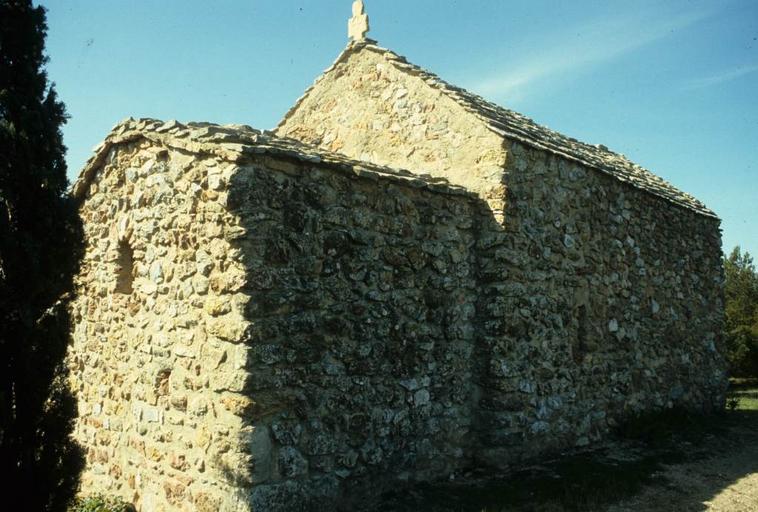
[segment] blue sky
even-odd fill
[[[587,142],[606,144],[702,200],[723,219],[725,251],[738,244],[758,257],[758,47],[758,2],[754,0],[587,1],[405,0],[365,0],[372,27],[370,37],[451,82],[467,88],[554,129]],[[48,8],[48,71],[72,117],[64,130],[70,178],[74,179],[94,147],[118,121],[128,116],[248,124],[258,128],[272,128],[291,105],[344,48],[351,0],[50,0],[39,2]]]

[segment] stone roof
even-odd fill
[[[126,144],[146,139],[169,148],[175,148],[199,154],[213,155],[228,161],[242,164],[256,157],[274,156],[327,167],[359,177],[375,180],[379,178],[418,188],[424,188],[437,192],[459,195],[470,195],[468,190],[449,183],[446,179],[387,167],[351,159],[344,155],[327,151],[290,138],[280,137],[271,132],[257,130],[245,125],[218,125],[210,123],[191,123],[183,124],[173,120],[165,122],[154,119],[137,119],[129,118],[116,125],[102,143],[95,147],[93,156],[89,159],[71,189],[72,197],[81,200],[85,198],[88,189],[100,169],[106,165],[112,148],[120,144]]]
[[[351,42],[324,75],[333,70],[351,55],[364,50],[381,54],[389,62],[397,68],[407,73],[418,77],[456,102],[468,112],[482,120],[489,129],[503,137],[552,153],[607,174],[636,188],[667,200],[672,203],[703,215],[718,218],[715,213],[694,197],[679,190],[663,179],[644,168],[632,162],[623,155],[610,151],[606,146],[587,144],[538,124],[526,116],[499,106],[462,88],[449,84],[434,74],[412,63],[390,50],[379,46],[371,38],[359,41]],[[314,87],[310,87],[280,122],[279,127],[292,115]]]

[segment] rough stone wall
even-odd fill
[[[491,211],[477,238],[477,343],[472,362],[476,381],[481,383],[481,401],[473,422],[480,437],[480,459],[499,464],[598,439],[625,416],[674,404],[695,407],[719,406],[723,401],[724,363],[719,351],[723,305],[721,295],[721,245],[718,219],[693,212],[571,160],[495,135],[478,117],[417,76],[417,69],[369,46],[349,48],[280,123],[279,133],[358,158],[442,176],[478,194]]]
[[[295,507],[332,506],[359,491],[377,492],[397,479],[438,479],[467,465],[471,451],[475,381],[471,376],[476,296],[474,249],[482,208],[471,194],[439,184],[433,189],[415,179],[387,178],[364,169],[358,173],[274,157],[247,158],[243,164],[138,138],[115,146],[90,184],[80,211],[85,223],[87,249],[73,309],[75,325],[70,361],[80,412],[75,435],[88,451],[82,491],[117,494],[135,502],[140,510],[291,510]]]
[[[249,390],[257,405],[249,419],[258,431],[268,430],[270,458],[256,460],[255,480],[265,483],[252,491],[253,510],[293,510],[292,506],[333,508],[335,502],[347,505],[346,497],[362,496],[361,501],[398,480],[443,478],[468,464],[474,438],[471,434],[476,380],[472,374],[472,353],[475,349],[476,265],[473,251],[478,229],[476,200],[451,190],[435,192],[385,180],[360,178],[331,170],[269,160],[241,168],[231,183],[230,207],[242,218],[248,235],[236,241],[247,262],[251,300],[247,311],[251,349]]]
[[[480,241],[482,338],[487,356],[482,367],[483,397],[478,424],[481,440],[479,456],[484,461],[500,464],[575,445],[584,446],[598,439],[624,417],[674,406],[705,410],[722,407],[726,382],[721,347],[723,313],[719,220],[685,210],[598,172],[514,142],[508,148],[505,230]]]
[[[239,413],[250,400],[241,394],[245,379],[246,349],[238,343],[247,324],[242,316],[247,298],[240,291],[245,274],[236,252],[226,240],[234,235],[238,222],[224,207],[226,194],[219,185],[228,177],[229,165],[218,159],[166,149],[143,140],[112,149],[102,170],[95,176],[81,209],[86,235],[86,254],[78,280],[78,298],[73,306],[74,331],[71,352],[72,383],[77,393],[79,415],[75,436],[86,447],[87,467],[82,479],[82,491],[121,495],[144,511],[173,510],[222,511],[247,510],[246,498],[241,491],[246,480],[245,428]]]
[[[520,144],[509,144],[503,182],[507,187],[505,221],[481,198],[452,187],[404,177],[331,156],[298,153],[286,143],[246,129],[212,127],[192,128],[146,121],[114,131],[124,133],[92,178],[81,208],[88,245],[73,311],[72,381],[78,392],[80,415],[75,435],[87,448],[88,467],[82,484],[85,492],[107,491],[135,501],[144,510],[292,510],[348,504],[347,497],[371,495],[399,480],[441,479],[473,464],[506,465],[550,451],[593,443],[626,416],[676,405],[700,409],[721,406],[725,382],[719,337],[722,315],[719,220],[685,210],[593,170]]]
[[[486,200],[502,198],[501,184],[505,155],[501,138],[450,98],[386,59],[384,55],[367,49],[348,50],[331,70],[324,74],[277,128],[277,133],[344,154],[356,159],[446,178],[452,183],[478,193]],[[494,210],[501,207],[493,204]]]

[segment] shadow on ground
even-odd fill
[[[681,413],[670,413],[661,418],[641,418],[620,430],[615,438],[601,448],[585,453],[576,453],[508,475],[484,479],[469,474],[464,485],[452,481],[443,485],[413,487],[387,495],[378,510],[488,512],[515,511],[596,511],[624,512],[635,510],[710,510],[706,504],[745,477],[758,472],[758,410],[737,410],[712,417],[694,417]],[[726,504],[720,510],[751,510],[722,497]],[[740,489],[737,493],[744,498],[746,490]]]

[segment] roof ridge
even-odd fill
[[[410,62],[407,58],[379,45],[375,40],[366,39],[349,43],[329,68],[322,73],[289,110],[275,128],[276,131],[285,124],[323,78],[352,54],[365,49],[382,55],[393,65],[406,72],[410,72],[423,80],[430,86],[442,92],[463,108],[483,121],[490,130],[499,135],[538,149],[546,151],[611,176],[638,189],[664,199],[671,203],[706,216],[717,218],[716,214],[691,195],[680,190],[659,176],[628,159],[625,155],[611,151],[605,145],[585,143],[539,124],[523,114],[507,109],[463,88],[451,84],[432,72]]]
[[[400,68],[406,71],[412,69],[414,73],[431,86],[444,93],[465,109],[480,118],[493,131],[501,136],[514,139],[532,147],[550,152],[612,176],[619,180],[639,189],[665,199],[674,204],[707,216],[718,218],[716,214],[693,196],[680,190],[653,172],[629,160],[625,155],[611,151],[605,145],[585,143],[539,124],[527,116],[503,107],[463,88],[450,84],[436,74],[410,62],[406,57],[370,42],[361,46],[370,51],[383,54],[392,64],[401,63]],[[345,52],[339,56],[344,59]]]
[[[427,174],[420,174],[349,158],[345,155],[333,152],[290,138],[281,136],[271,131],[255,129],[247,125],[222,125],[206,122],[195,122],[181,123],[175,120],[165,121],[149,118],[134,119],[130,117],[116,124],[102,142],[94,148],[94,153],[85,164],[78,178],[71,186],[70,194],[77,199],[83,199],[90,184],[105,163],[112,147],[142,139],[147,139],[192,152],[213,154],[233,162],[238,162],[252,156],[269,154],[327,166],[358,176],[373,178],[382,177],[413,186],[453,194],[471,194],[468,190],[450,183],[445,179]]]

